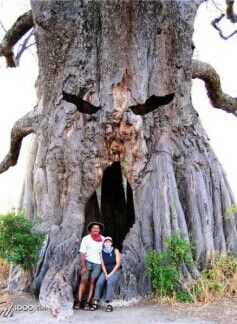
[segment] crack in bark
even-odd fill
[[[31,10],[30,10],[19,17],[17,20],[7,32],[4,37],[1,44],[0,45],[0,57],[5,56],[7,64],[7,67],[16,67],[13,50],[14,45],[24,36],[26,32],[30,30],[33,26],[33,19]]]
[[[11,135],[10,150],[0,164],[0,174],[4,172],[16,164],[19,156],[20,151],[23,138],[30,134],[35,132],[37,127],[39,123],[39,116],[38,112],[35,110],[28,113],[24,116],[15,122],[15,123],[11,131]]]
[[[192,74],[192,78],[198,78],[204,81],[208,96],[214,108],[221,109],[232,114],[237,117],[237,98],[232,97],[222,91],[221,84],[219,76],[215,70],[210,64],[196,60],[193,60]]]

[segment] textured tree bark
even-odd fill
[[[112,231],[111,218],[111,201],[106,203],[103,174],[115,162],[120,163],[122,175],[130,185],[121,187],[121,174],[117,176],[120,205],[125,212],[119,213],[113,224],[123,231],[122,250],[123,273],[117,297],[125,299],[148,295],[151,291],[150,280],[144,269],[144,254],[151,249],[162,250],[165,238],[173,233],[182,232],[195,248],[195,258],[201,263],[218,251],[237,251],[237,228],[236,215],[230,213],[228,218],[224,218],[225,211],[234,201],[222,168],[210,146],[197,114],[191,103],[192,45],[193,22],[196,14],[197,2],[173,0],[139,1],[45,1],[31,0],[32,11],[39,59],[39,77],[37,83],[38,113],[44,117],[36,131],[37,139],[29,164],[22,200],[22,204],[31,219],[36,215],[41,215],[43,222],[40,228],[48,234],[31,288],[39,295],[41,303],[52,308],[54,313],[62,317],[72,314],[73,295],[79,280],[79,267],[78,248],[87,223],[94,217],[105,222]],[[197,276],[196,269],[183,269],[183,276],[187,278]]]

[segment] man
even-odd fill
[[[104,238],[100,233],[102,232],[104,227],[101,223],[97,222],[92,222],[88,224],[87,228],[90,233],[84,237],[81,242],[80,250],[81,272],[81,280],[79,285],[77,298],[74,304],[74,309],[79,309],[81,306],[82,297],[84,292],[87,281],[89,280],[89,293],[84,308],[85,310],[89,310],[92,297],[95,285],[96,280],[101,272],[101,262],[100,253],[102,249]]]

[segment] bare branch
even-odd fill
[[[215,0],[212,0],[212,3],[218,11],[222,12],[221,8],[218,6]]]
[[[236,34],[237,32],[237,30],[233,31],[232,33],[225,37],[226,40],[230,38]]]
[[[219,35],[222,39],[227,40],[236,34],[237,34],[237,30],[234,30],[233,32],[226,36],[223,33],[223,32],[219,26],[219,22],[221,21],[223,17],[226,17],[230,22],[235,23],[237,22],[237,16],[234,11],[233,4],[234,6],[234,0],[226,0],[226,10],[225,14],[223,13],[218,17],[214,19],[213,20],[211,23],[212,26],[218,31]]]
[[[0,25],[1,25],[4,31],[4,32],[8,32],[7,31],[2,22],[3,21],[0,21]]]
[[[5,56],[6,58],[8,68],[9,67],[15,67],[16,65],[14,58],[13,49],[14,46],[20,39],[25,33],[33,27],[33,20],[31,11],[28,11],[19,17],[8,32],[6,34],[3,39],[1,44],[0,45],[0,56]]]
[[[234,0],[226,0],[226,6],[227,4],[226,11],[226,18],[229,19],[232,23],[236,23],[237,21],[237,16],[234,11]]]
[[[35,33],[35,29],[34,28],[30,31],[29,35],[25,38],[23,42],[20,46],[16,56],[16,62],[19,64],[20,59],[25,50],[30,47],[36,44],[34,43],[36,42],[34,42],[30,44],[28,44],[28,43],[31,38]]]
[[[233,31],[232,33],[227,36],[224,35],[221,29],[218,25],[220,21],[224,16],[225,18],[225,14],[221,14],[219,17],[214,19],[211,23],[214,28],[219,32],[219,36],[223,39],[226,40],[230,38],[237,33],[237,30]]]
[[[199,6],[203,3],[209,1],[207,0],[195,0],[195,3]]]
[[[237,98],[234,98],[224,93],[221,88],[221,84],[219,76],[215,70],[210,64],[196,60],[193,60],[192,78],[198,78],[204,81],[208,96],[212,104],[216,108],[221,109],[229,113],[234,114],[237,118]]]
[[[17,121],[14,125],[11,131],[11,140],[10,149],[8,153],[0,164],[0,174],[4,172],[10,168],[8,167],[14,166],[17,162],[20,151],[23,138],[30,134],[30,133],[34,133],[36,130],[40,120],[38,112],[35,110],[28,113]]]

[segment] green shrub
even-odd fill
[[[171,261],[178,267],[184,263],[187,265],[193,264],[191,244],[186,240],[182,234],[173,234],[172,236],[165,241],[165,249],[166,253]]]
[[[167,258],[167,254],[165,252],[161,253],[157,253],[156,251],[152,251],[147,253],[145,257],[145,262],[147,270],[151,273],[152,286],[156,291],[159,296],[162,297],[172,294],[174,292],[176,283],[178,279],[179,274],[176,268],[172,263],[170,264]]]
[[[33,225],[25,216],[23,212],[17,213],[13,211],[0,215],[0,258],[4,259],[7,261],[21,266],[23,270],[30,270],[36,264],[38,257],[39,251],[44,239],[44,234],[33,229]]]
[[[224,215],[224,219],[227,220],[228,220],[233,213],[237,213],[237,204],[233,204],[229,206],[228,206],[225,211]]]
[[[149,252],[145,255],[145,265],[147,269],[151,274],[152,285],[159,297],[163,297],[168,296],[173,297],[175,296],[178,300],[186,301],[190,299],[189,294],[183,292],[181,288],[180,275],[180,267],[184,264],[193,264],[192,256],[192,252],[190,243],[180,234],[175,234],[165,241],[165,247],[163,252],[159,253],[153,250]]]

